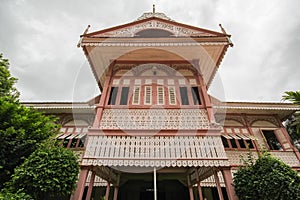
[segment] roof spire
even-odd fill
[[[153,13],[155,13],[155,4],[153,4]]]

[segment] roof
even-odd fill
[[[198,62],[193,64],[202,75],[206,85],[210,85],[223,58],[229,46],[233,46],[229,36],[222,27],[220,32],[210,30],[189,25],[173,21],[162,13],[145,13],[135,21],[121,25],[105,29],[88,33],[88,27],[83,34],[77,46],[82,48],[90,64],[101,91],[104,84],[108,70],[112,63],[116,61],[120,62],[134,62],[143,61],[146,63],[157,63],[175,61]]]
[[[216,100],[213,107],[214,108],[216,109],[218,113],[236,113],[255,114],[259,114],[278,115],[281,120],[285,119],[295,112],[300,110],[300,106],[291,103],[275,102],[221,102],[217,103]]]
[[[168,31],[172,33],[176,37],[180,37],[178,36],[185,37],[229,37],[231,36],[222,31],[220,32],[210,30],[193,26],[177,22],[168,17],[163,13],[158,13],[148,12],[150,13],[145,13],[135,21],[121,25],[105,29],[89,33],[86,32],[80,36],[85,37],[134,37],[136,33],[142,30],[147,29],[159,29]]]
[[[61,113],[74,113],[72,112],[81,113],[94,113],[95,107],[94,105],[89,105],[88,103],[84,102],[21,102],[21,104],[27,107],[31,107],[40,111],[42,111],[46,113],[56,114]]]

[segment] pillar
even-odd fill
[[[114,188],[114,193],[113,200],[117,200],[119,187],[120,181],[120,174],[118,174],[117,177],[117,182]]]
[[[90,200],[91,196],[94,183],[95,177],[95,171],[92,171],[89,184],[88,187],[87,195],[86,196],[86,200]]]
[[[109,200],[110,186],[110,182],[107,182],[106,192],[105,196],[105,200]]]
[[[230,168],[226,168],[228,169],[222,169],[222,173],[224,180],[226,188],[227,193],[229,200],[238,200],[237,196],[236,196],[233,184],[233,181],[231,172]]]
[[[213,169],[213,172],[216,184],[219,197],[220,200],[224,200],[224,199],[221,187],[220,182],[218,175],[217,170]]]
[[[202,189],[200,184],[200,180],[199,173],[197,168],[195,168],[196,179],[197,183],[197,187],[199,198],[201,200],[203,200]]]
[[[193,189],[193,184],[192,186],[190,176],[188,173],[187,175],[188,186],[189,192],[190,200],[194,200]]]
[[[84,167],[82,167],[80,171],[79,178],[78,183],[77,181],[77,186],[73,196],[72,195],[71,200],[81,200],[83,195],[85,184],[87,177],[89,171],[88,168]]]

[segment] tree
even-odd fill
[[[8,101],[7,102],[4,98],[0,98],[0,136],[1,140],[0,145],[0,189],[3,188],[3,184],[10,179],[15,167],[23,163],[23,162],[31,153],[37,149],[38,145],[49,138],[57,133],[58,125],[54,123],[53,117],[43,115],[43,114],[31,108],[28,108],[19,104],[18,102]]]
[[[27,194],[28,194],[36,199],[44,199],[42,200],[51,199],[68,199],[71,192],[75,189],[76,183],[78,177],[79,169],[77,158],[71,150],[51,144],[47,144],[42,146],[31,154],[25,161],[22,165],[16,168],[11,180],[9,184],[11,192],[17,191],[21,189]]]
[[[28,108],[20,104],[18,98],[18,93],[14,86],[16,79],[10,75],[9,68],[9,64],[8,60],[3,58],[2,54],[0,54],[0,85],[1,83],[0,92],[0,136],[1,140],[0,145],[0,189],[4,188],[4,183],[10,179],[15,167],[21,164],[31,153],[37,149],[38,145],[52,136],[57,134],[58,128],[54,118],[50,116],[46,116],[32,108]]]
[[[300,150],[300,111],[296,112],[290,117],[288,119],[285,124],[287,130],[291,138],[294,143],[298,148]],[[293,103],[300,106],[300,91],[288,91],[290,92],[285,92],[285,94],[282,99],[285,100],[291,101]]]
[[[240,200],[250,200],[254,199],[271,200],[289,200],[300,199],[300,178],[295,171],[290,168],[290,167],[280,160],[271,156],[270,154],[265,152],[266,153],[261,154],[255,162],[252,157],[246,161],[245,166],[240,168],[234,175],[234,184],[235,190],[237,195]]]
[[[6,96],[13,97],[14,99],[18,98],[19,94],[15,87],[13,86],[17,80],[17,79],[11,76],[9,69],[9,63],[8,59],[4,59],[2,54],[0,54],[0,97],[8,97]]]

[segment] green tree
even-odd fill
[[[245,164],[245,166],[240,168],[234,175],[234,184],[235,190],[237,195],[240,200],[250,200],[254,199],[265,200],[291,200],[300,199],[300,178],[295,171],[291,169],[288,165],[278,159],[273,157],[268,153],[263,153],[255,162],[252,157],[250,157]]]
[[[300,111],[296,112],[290,117],[288,119],[285,124],[287,130],[291,138],[294,143],[298,148],[300,150]],[[285,93],[281,99],[289,101],[295,104],[300,106],[300,91],[288,91],[290,92],[285,92]]]
[[[4,188],[4,183],[10,179],[15,167],[21,164],[31,153],[37,149],[38,145],[57,133],[58,129],[58,125],[55,124],[53,117],[43,115],[43,114],[31,108],[28,108],[20,104],[18,98],[18,93],[14,86],[16,79],[12,77],[9,71],[9,64],[8,60],[3,58],[2,54],[0,54],[0,131],[0,136],[1,140],[0,145],[0,189]]]
[[[17,191],[23,189],[26,194],[28,194],[38,200],[41,199],[45,200],[48,199],[68,199],[71,192],[75,189],[77,178],[78,178],[79,168],[77,157],[75,156],[73,151],[57,146],[48,144],[42,146],[31,154],[25,161],[22,165],[16,168],[9,185],[12,189],[12,191]]]
[[[3,184],[10,179],[15,167],[21,164],[31,153],[37,149],[38,145],[52,136],[57,133],[58,127],[54,122],[52,117],[43,115],[43,114],[31,108],[26,107],[21,105],[17,102],[9,101],[3,98],[0,98],[0,136],[1,140],[0,145],[0,188],[3,188]]]
[[[17,99],[19,96],[19,94],[15,87],[13,86],[17,80],[17,79],[11,76],[9,69],[9,63],[8,59],[3,58],[3,54],[0,54],[0,97],[13,97],[13,99]]]

